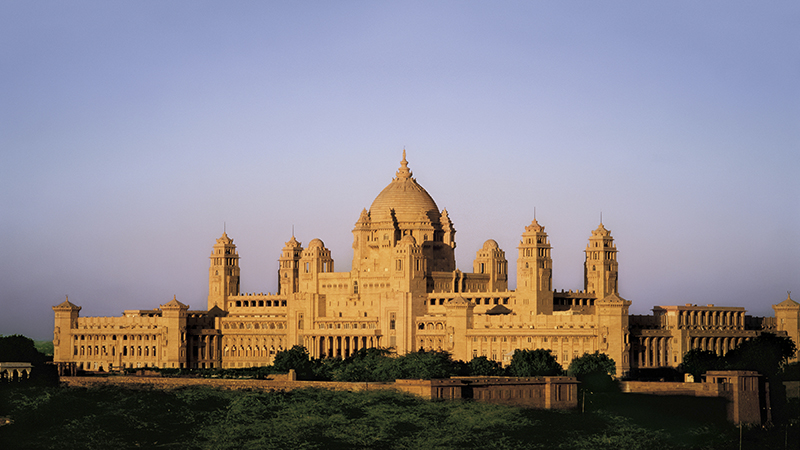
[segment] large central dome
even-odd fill
[[[373,220],[386,220],[390,210],[394,210],[396,221],[401,222],[418,222],[422,220],[438,219],[440,214],[437,205],[425,189],[417,183],[408,167],[404,150],[401,165],[397,172],[396,176],[389,185],[380,192],[370,207],[370,215]]]

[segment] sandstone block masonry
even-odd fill
[[[726,409],[728,420],[736,424],[742,423],[756,425],[769,420],[769,406],[765,405],[762,412],[762,399],[769,400],[765,393],[761,390],[759,380],[760,376],[757,372],[749,371],[710,371],[704,375],[706,381],[698,383],[662,382],[649,382],[631,381],[621,382],[622,392],[658,395],[687,395],[699,397],[721,397],[728,400]]]
[[[515,290],[509,286],[510,263],[497,242],[488,238],[477,252],[470,272],[457,269],[455,261],[456,229],[447,209],[440,210],[432,197],[412,175],[405,153],[393,180],[359,214],[352,230],[353,257],[350,271],[335,272],[333,255],[320,238],[311,239],[306,247],[293,235],[278,254],[277,293],[241,293],[239,249],[225,232],[212,246],[208,269],[208,297],[192,308],[175,298],[151,310],[125,310],[121,317],[80,317],[81,308],[67,300],[54,307],[54,361],[68,372],[76,370],[107,371],[122,368],[238,368],[271,365],[277,352],[302,344],[314,358],[346,357],[363,348],[392,348],[400,355],[420,349],[450,351],[454,359],[468,361],[480,355],[507,365],[516,349],[549,349],[564,368],[585,353],[603,352],[615,361],[618,376],[636,368],[677,367],[686,351],[696,348],[724,353],[744,341],[767,331],[800,340],[800,305],[789,298],[774,306],[775,318],[750,318],[743,308],[687,305],[658,307],[648,316],[629,316],[630,301],[620,295],[618,249],[610,230],[601,223],[589,233],[583,268],[584,277],[578,289],[557,289],[552,285],[553,259],[549,235],[535,217],[522,231],[517,249]],[[531,208],[523,194],[519,196],[520,207]],[[681,302],[707,303],[701,299],[686,299]]]

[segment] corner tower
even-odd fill
[[[617,251],[612,237],[609,230],[605,229],[601,221],[597,229],[593,230],[585,251],[586,256],[585,265],[585,292],[595,294],[598,300],[612,294],[618,294],[618,274]]]
[[[53,345],[54,343],[54,355],[53,360],[55,363],[70,362],[70,357],[73,353],[71,338],[71,329],[78,328],[78,320],[81,307],[75,305],[70,302],[67,297],[65,301],[56,306],[52,307],[55,315]],[[77,346],[74,350],[77,351]]]
[[[796,343],[800,342],[800,304],[791,299],[790,292],[787,292],[787,298],[782,302],[772,307],[775,312],[778,331],[785,331],[792,340]],[[792,362],[800,360],[800,354],[794,354],[796,355],[788,361]]]
[[[232,239],[228,237],[225,232],[221,237],[216,240],[216,244],[213,246],[210,258],[208,307],[209,310],[216,306],[221,309],[227,311],[226,299],[230,296],[239,294],[240,284],[240,270],[238,262],[239,257]]]

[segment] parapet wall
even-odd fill
[[[656,395],[686,395],[700,397],[721,397],[729,400],[726,407],[728,419],[735,424],[746,423],[757,425],[770,420],[769,406],[765,409],[766,417],[762,417],[760,398],[767,393],[760,390],[759,373],[751,371],[709,371],[704,376],[707,381],[702,383],[680,382],[649,382],[627,381],[620,383],[621,391],[628,393],[636,393]]]
[[[722,392],[722,385],[709,383],[662,382],[621,381],[620,386],[622,392],[631,393],[639,393],[655,395],[686,395],[702,397],[720,397]]]

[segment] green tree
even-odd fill
[[[435,378],[445,378],[459,374],[455,363],[452,359],[450,353],[441,351],[427,351],[421,350],[417,352],[412,352],[395,359],[398,366],[398,378],[432,379]]]
[[[763,333],[755,338],[744,342],[726,354],[725,358],[728,368],[735,370],[753,370],[761,373],[769,384],[769,394],[774,420],[781,421],[790,419],[793,415],[787,404],[785,387],[781,381],[781,371],[787,364],[789,359],[793,357],[797,350],[794,342],[788,337],[779,336],[769,333]]]
[[[29,362],[33,364],[29,382],[40,385],[59,385],[59,377],[56,366],[45,363],[53,359],[38,351],[33,340],[21,335],[12,335],[10,336],[0,336],[0,362]]]
[[[29,362],[35,364],[40,364],[44,363],[46,359],[45,355],[37,350],[33,340],[21,335],[12,335],[10,336],[0,336],[0,361],[7,362]]]
[[[551,350],[540,349],[532,350],[526,350],[516,349],[510,364],[507,369],[508,373],[514,376],[520,377],[541,376],[553,376],[563,374],[563,369],[552,354]]]
[[[46,356],[51,361],[54,354],[54,348],[53,341],[34,341],[34,344],[37,350]]]
[[[744,342],[726,354],[725,359],[729,368],[736,370],[754,370],[768,377],[773,377],[779,374],[783,367],[796,352],[795,343],[788,337],[784,337],[769,333],[763,333],[757,337]]]
[[[685,373],[691,374],[696,382],[702,381],[701,376],[708,371],[713,370],[721,370],[725,368],[725,360],[712,351],[696,348],[687,352],[684,356],[680,369]]]
[[[376,377],[376,371],[379,366],[390,358],[390,351],[386,349],[374,348],[363,348],[356,351],[342,362],[333,372],[332,379],[338,381],[362,382],[367,381],[378,381]]]
[[[800,362],[795,362],[793,363],[784,365],[782,371],[781,377],[783,381],[800,381]]]
[[[310,358],[309,354],[305,347],[299,345],[295,345],[290,349],[277,352],[273,361],[273,366],[277,372],[287,372],[291,369],[294,369],[298,377],[308,379],[314,377],[314,365]]]
[[[476,376],[497,376],[504,375],[505,371],[499,362],[491,360],[485,356],[475,356],[468,364],[469,375]]]
[[[614,386],[612,377],[616,374],[616,365],[613,359],[602,353],[598,351],[592,354],[586,353],[580,357],[573,359],[567,371],[568,375],[576,377],[581,383],[581,388],[593,391],[607,391],[612,390]]]

